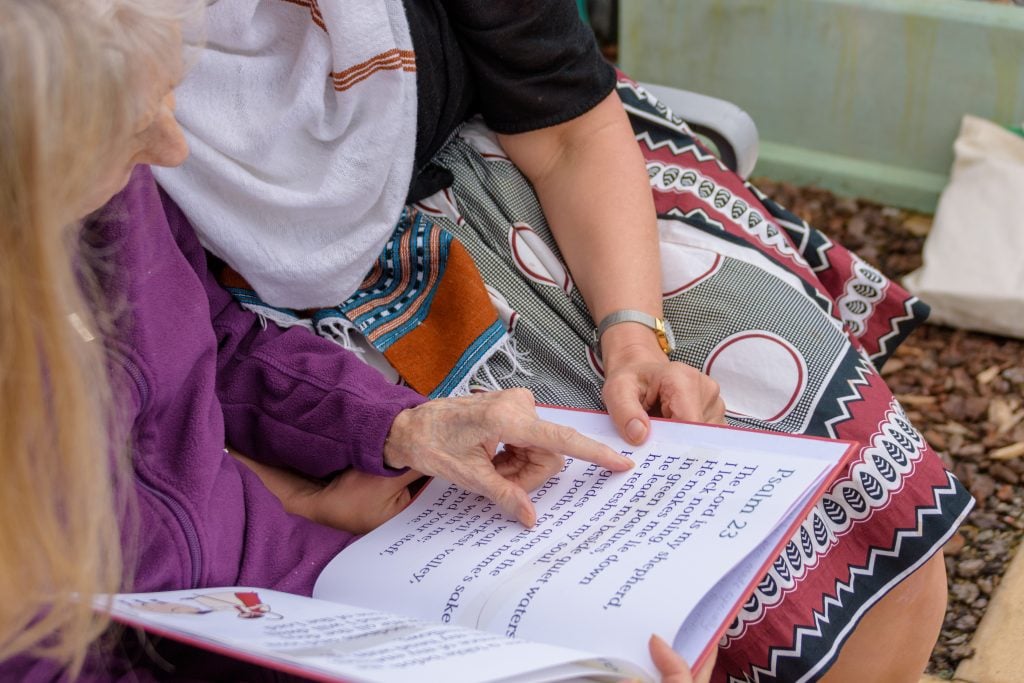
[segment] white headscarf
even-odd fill
[[[416,74],[410,34],[401,0],[220,0],[209,8],[207,41],[199,59],[177,91],[178,115],[191,148],[191,158],[179,169],[155,169],[157,179],[188,216],[204,245],[242,274],[268,304],[294,309],[337,305],[355,291],[392,232],[407,193],[414,162],[416,126]]]

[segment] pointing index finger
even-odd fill
[[[538,418],[524,424],[514,433],[507,436],[506,441],[515,445],[541,448],[578,459],[593,463],[615,472],[631,469],[634,465],[633,461],[606,445],[588,437],[568,426],[550,422]]]

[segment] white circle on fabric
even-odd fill
[[[662,275],[662,294],[664,298],[679,294],[711,276],[720,268],[723,260],[721,255],[710,250],[667,242],[662,242],[661,247]]]
[[[468,142],[484,159],[508,161],[508,156],[498,140],[497,135],[489,129],[478,119],[473,119],[460,130],[459,136]]]
[[[778,421],[787,416],[796,404],[807,383],[806,365],[800,353],[785,339],[766,331],[745,331],[726,338],[710,353],[703,371],[717,381],[729,416],[750,417],[767,422]]]
[[[413,205],[415,208],[430,216],[447,218],[459,224],[463,224],[464,220],[459,211],[450,188],[445,188]]]
[[[568,271],[559,258],[535,231],[526,223],[516,223],[511,226],[509,234],[510,247],[516,267],[528,278],[543,285],[560,287],[568,294],[573,290],[573,284]]]
[[[486,290],[492,303],[498,312],[499,318],[504,322],[507,332],[512,333],[519,316],[501,293],[489,285],[485,285]]]

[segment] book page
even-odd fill
[[[405,511],[337,556],[321,574],[313,594],[322,598],[409,614],[425,620],[469,626],[502,635],[571,647],[634,661],[654,673],[647,651],[647,638],[654,632],[673,643],[684,620],[715,585],[805,505],[827,473],[833,471],[850,446],[846,443],[707,426],[657,421],[647,444],[635,448],[618,439],[608,416],[588,412],[544,409],[543,417],[569,424],[631,456],[638,465],[630,472],[613,474],[588,463],[569,459],[561,472],[531,494],[539,516],[532,530],[504,517],[489,500],[439,480],[432,481]],[[685,652],[702,652],[716,633],[691,633]],[[752,559],[747,571],[756,573],[769,557]],[[740,576],[748,584],[760,576]]]
[[[759,579],[764,574],[760,570],[762,562],[787,536],[788,528],[781,524],[750,554],[718,581],[712,590],[707,591],[683,622],[676,635],[673,647],[688,661],[696,661],[707,641],[707,634],[716,633],[733,615],[736,606],[747,597],[751,588],[751,578]]]
[[[372,681],[377,683],[404,682],[414,679],[472,682],[490,680],[535,682],[576,679],[583,676],[618,680],[639,675],[637,668],[552,646],[510,639],[470,629],[443,626],[379,611],[352,607],[264,589],[235,587],[113,595],[113,614],[116,619],[174,639],[290,673],[325,680]]]

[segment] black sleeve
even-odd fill
[[[476,86],[475,107],[494,131],[506,134],[519,133],[555,125],[579,116],[595,106],[613,90],[616,79],[615,70],[601,55],[592,31],[580,18],[574,0],[442,0]]]

